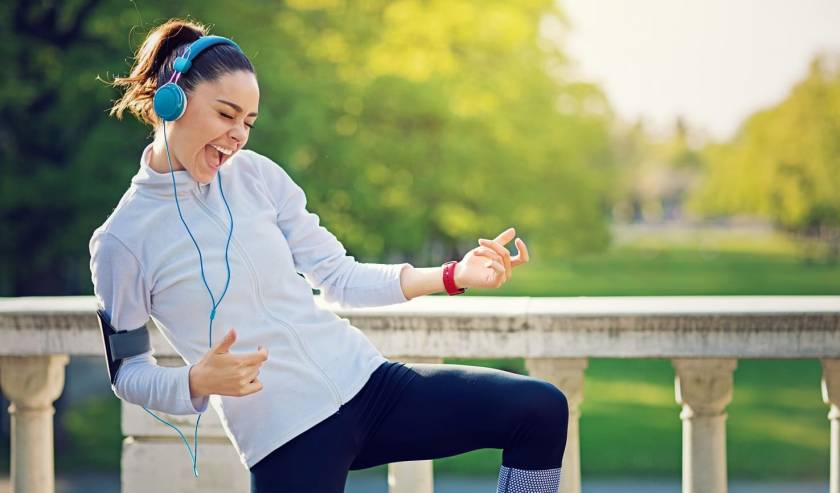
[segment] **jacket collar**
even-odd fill
[[[144,193],[159,197],[174,197],[173,184],[173,175],[179,198],[191,196],[195,193],[206,192],[211,183],[203,184],[194,179],[188,170],[180,170],[172,172],[160,173],[149,166],[149,159],[153,143],[149,143],[144,149],[141,154],[139,170],[131,180],[132,184]],[[214,175],[213,181],[217,180]]]

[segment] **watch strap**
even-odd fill
[[[458,288],[454,281],[454,276],[455,268],[458,262],[459,261],[449,261],[443,264],[443,281],[446,291],[450,296],[455,295],[462,294],[465,292],[465,288]]]

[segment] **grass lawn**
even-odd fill
[[[634,296],[663,295],[797,295],[840,294],[840,264],[831,265],[824,262],[806,262],[794,253],[780,252],[754,252],[734,250],[709,251],[683,246],[675,246],[668,248],[645,248],[637,246],[616,247],[604,254],[580,256],[564,260],[543,260],[531,254],[531,261],[515,270],[511,279],[501,289],[475,291],[476,295],[525,296]]]
[[[781,235],[759,237],[711,232],[661,240],[647,235],[622,242],[606,253],[553,261],[544,260],[538,251],[530,251],[532,262],[516,270],[512,279],[500,290],[483,290],[468,294],[512,296],[700,295],[775,294],[840,294],[840,265],[803,261],[797,245]],[[729,475],[735,478],[824,478],[828,477],[829,437],[828,406],[822,403],[820,392],[820,363],[815,360],[740,360],[735,375],[734,398],[728,409],[727,431]],[[581,422],[582,469],[585,476],[679,476],[681,460],[681,424],[674,394],[674,373],[669,360],[638,360],[592,359],[586,373]],[[71,409],[63,418],[73,443],[86,445],[55,459],[58,468],[119,462],[119,406],[115,397]],[[502,451],[485,449],[434,461],[437,472],[496,476]],[[445,362],[491,366],[525,374],[522,359],[449,359]],[[99,450],[96,458],[86,454]],[[184,449],[184,466],[189,465]]]

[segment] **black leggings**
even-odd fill
[[[492,368],[453,364],[406,363],[389,360],[376,369],[360,392],[333,414],[275,450],[250,468],[252,493],[299,491],[316,491],[326,493],[343,493],[349,470],[363,469],[394,462],[443,458],[482,448],[503,449],[502,465],[523,469],[545,469],[561,467],[567,438],[568,406],[565,395],[554,385],[544,380]]]

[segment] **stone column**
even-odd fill
[[[725,409],[732,399],[733,373],[737,365],[737,360],[728,358],[679,358],[671,360],[676,372],[675,381],[676,401],[683,406],[680,416],[683,422],[682,457],[682,493],[725,493],[727,488],[726,442],[725,421],[727,417]]]
[[[240,461],[235,449],[225,433],[217,414],[210,405],[202,415],[198,428],[198,477],[194,477],[191,457],[185,444],[176,431],[155,419],[140,406],[122,401],[122,432],[124,436],[122,451],[121,471],[122,493],[144,493],[150,491],[176,491],[182,493],[218,493],[250,490],[250,472]],[[185,437],[195,453],[195,425],[199,415],[175,415],[149,410],[178,428]],[[159,366],[180,366],[184,364],[180,357],[156,357]]]
[[[69,360],[69,356],[65,354],[40,356],[0,356],[0,387],[10,402],[9,410],[12,431],[11,444],[11,483],[13,493],[51,493],[55,492],[53,418],[55,411],[53,403],[60,395],[64,386],[65,367]]]
[[[433,493],[434,489],[433,478],[433,460],[420,460],[397,462],[388,464],[388,483],[389,493]],[[437,357],[389,357],[389,359],[405,362],[424,363],[443,363],[443,358]]]
[[[830,421],[830,493],[840,493],[840,359],[822,359],[823,374],[821,384],[823,401],[831,406],[827,417]]]
[[[569,406],[569,417],[567,442],[564,454],[560,486],[558,491],[562,493],[580,493],[581,488],[579,429],[580,405],[583,400],[584,371],[588,366],[588,358],[526,358],[525,362],[529,375],[549,382],[558,387],[566,396]]]

